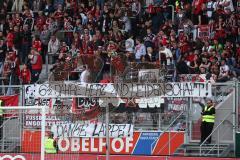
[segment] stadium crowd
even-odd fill
[[[148,62],[171,68],[175,68],[178,74],[206,74],[205,78],[214,82],[225,82],[232,79],[237,79],[240,74],[240,30],[239,26],[240,22],[239,16],[240,6],[240,0],[121,0],[4,0],[0,0],[0,70],[4,84],[26,84],[38,82],[43,64],[51,64],[53,72],[81,70],[81,76],[76,78],[83,82],[93,82],[90,75],[102,71],[102,82],[110,82],[111,80],[108,75],[110,71],[110,65],[112,62],[116,70],[124,70],[125,63],[129,62],[142,63]],[[207,32],[200,34],[200,28],[207,28]],[[125,58],[120,59],[114,58],[119,54],[124,55]],[[83,66],[80,70],[78,64],[81,59]],[[103,64],[99,65],[97,59],[101,59]],[[124,59],[126,62],[120,62]],[[88,57],[88,59],[81,57]]]

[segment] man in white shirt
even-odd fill
[[[207,16],[209,20],[212,19],[213,13],[216,9],[216,7],[217,3],[211,0],[208,0],[207,5],[206,3],[207,11]]]
[[[90,82],[91,76],[91,75],[90,71],[87,66],[83,66],[84,70],[83,71],[80,75],[80,83],[90,83],[91,81]]]
[[[230,10],[232,13],[234,10],[233,4],[232,0],[219,0],[218,4],[224,7],[224,11]]]
[[[125,47],[127,52],[133,53],[134,49],[134,41],[131,34],[130,36],[129,34],[129,38],[125,41]]]
[[[172,65],[173,54],[172,53],[170,49],[169,49],[165,46],[161,47],[160,46],[159,53],[159,60],[164,64],[168,66]],[[162,53],[164,57],[165,54],[166,60],[161,59],[161,55]]]
[[[225,60],[222,60],[221,63],[219,76],[217,81],[220,82],[225,82],[229,80],[230,76],[229,75],[229,71],[230,71],[229,67],[226,63]]]
[[[58,53],[60,46],[60,42],[56,37],[54,34],[52,37],[51,35],[51,38],[48,44],[48,51],[49,63],[52,64],[56,61],[56,57],[57,58],[59,53]]]
[[[134,51],[135,55],[135,58],[137,62],[140,62],[141,57],[146,55],[146,48],[144,44],[142,42],[140,38],[136,38],[136,42],[135,53]]]
[[[125,15],[122,20],[124,24],[124,31],[126,32],[130,32],[132,28],[130,18],[129,19],[128,15],[126,11]]]

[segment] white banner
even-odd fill
[[[62,83],[45,84],[29,85],[25,86],[25,97],[46,98],[55,98],[62,97],[60,98],[73,97],[90,97],[94,98],[95,97],[101,98],[132,97],[158,97],[156,96],[163,97],[212,97],[211,83],[194,83],[190,82],[174,83],[135,83],[113,84],[82,84],[74,82],[64,82]]]
[[[74,137],[106,137],[106,125],[102,123],[91,123],[87,124],[73,123],[70,123],[66,124],[56,124],[52,126],[51,130],[54,134],[54,137],[58,138],[69,137],[73,138]],[[112,137],[132,137],[133,135],[133,125],[131,124],[109,124],[109,136]]]

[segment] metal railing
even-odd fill
[[[212,92],[215,102],[219,103],[225,100],[226,96],[233,92],[234,88],[234,84],[232,83],[227,83],[230,85],[227,85],[223,83],[217,83],[213,85],[212,86]]]
[[[168,80],[169,78],[167,77],[173,77],[170,79],[175,79],[176,75],[175,74],[175,68],[161,65],[160,65],[157,60],[156,62],[129,62],[126,64],[124,72],[121,74],[115,74],[111,73],[112,77],[117,77],[121,78],[123,82],[139,83],[143,82],[146,83],[165,82],[170,81]],[[114,70],[114,67],[112,67],[113,69],[111,70]]]
[[[66,63],[60,64],[61,65],[56,65],[55,69],[52,70],[50,75],[47,79],[51,81],[51,79],[54,79],[55,81],[70,80],[70,75],[73,73],[79,73],[83,72],[78,68],[85,66],[88,66],[90,72],[96,70],[95,72],[97,72],[92,78],[92,83],[95,83],[99,78],[102,73],[102,71],[104,67],[104,63],[102,59],[100,57],[93,55],[84,54],[77,57],[74,57],[72,60],[71,67],[70,64],[68,68],[64,68],[64,67]],[[46,70],[48,70],[48,61],[46,64]],[[96,63],[94,62],[95,60],[96,62]],[[48,73],[47,71],[46,73]],[[59,78],[61,79],[58,79]]]
[[[210,154],[210,153],[215,147],[217,144],[217,150],[218,148],[217,152],[218,158],[220,155],[220,151],[219,142],[221,138],[220,139],[219,130],[221,129],[218,129],[217,137],[218,137],[217,143],[214,144],[210,150],[206,153],[204,154],[208,154],[206,155]],[[223,133],[221,131],[221,137],[224,137],[226,135],[227,131],[228,130],[224,130]],[[222,152],[224,152],[223,150]]]
[[[213,134],[214,133],[218,130],[219,130],[220,126],[222,126],[223,122],[225,122],[225,121],[229,116],[233,114],[234,113],[229,113],[222,119],[224,120],[220,120],[222,121],[215,127],[211,133],[200,145],[200,149],[199,153],[200,151],[200,156],[202,156],[202,148],[205,144],[207,141]],[[218,157],[219,155],[219,139],[220,141],[219,137],[219,133],[218,136],[217,144],[214,144],[214,147],[213,145],[210,151],[213,149],[214,149],[215,146],[218,145]],[[206,154],[205,152],[204,154]]]
[[[20,117],[12,116],[14,117],[9,117],[6,121],[5,119],[3,123],[0,127],[2,131],[2,136],[3,134],[1,141],[1,152],[5,152],[9,150],[8,149],[16,147],[16,146],[17,145],[13,144],[6,149],[5,148],[5,144],[6,142],[10,142],[11,145],[11,142],[16,142],[16,141],[20,143],[21,139],[21,137],[11,137],[11,139],[7,138],[9,137],[9,133],[14,132],[12,131],[16,131],[16,128],[11,128],[10,131],[9,129],[7,133],[5,133],[4,127],[7,126],[8,122],[9,122],[14,119],[19,119],[17,120],[21,121]]]
[[[171,140],[171,134],[169,130],[178,119],[183,115],[184,111],[182,111],[171,123],[162,133],[162,134],[166,132],[168,132],[168,136],[169,140],[168,143],[165,144],[161,149],[162,150],[160,150],[156,153],[161,153],[161,151],[163,151],[169,144],[169,151],[168,149],[169,154],[167,155],[170,155],[171,149],[171,142],[172,138]],[[160,137],[156,139],[151,145],[151,151],[153,151],[153,146],[160,138]],[[176,135],[175,133],[174,138]]]

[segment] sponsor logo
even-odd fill
[[[26,158],[24,156],[20,155],[13,155],[15,156],[9,155],[2,155],[4,156],[0,156],[0,160],[26,160]]]

